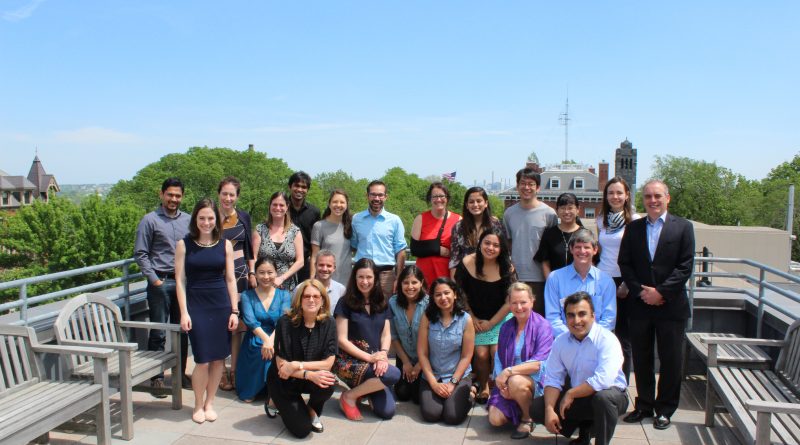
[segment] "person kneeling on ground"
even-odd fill
[[[607,445],[612,437],[619,417],[627,411],[628,401],[625,392],[627,384],[622,370],[623,358],[621,346],[615,335],[595,322],[593,302],[587,292],[577,292],[567,297],[564,306],[569,332],[561,334],[554,342],[551,353],[545,365],[544,395],[533,400],[531,410],[533,421],[543,423],[549,432],[570,437],[575,430],[581,428],[578,439],[571,441],[570,445],[589,445],[592,434],[595,438],[595,445]]]
[[[312,431],[319,433],[324,432],[320,417],[324,404],[333,395],[336,379],[331,371],[337,351],[336,325],[330,314],[330,304],[325,287],[319,280],[309,279],[300,284],[289,311],[279,319],[275,332],[275,364],[269,368],[267,380],[270,396],[275,404],[287,429],[298,438],[306,437]],[[309,395],[308,404],[301,398],[304,393]]]
[[[431,289],[434,304],[429,304],[420,324],[417,347],[423,378],[420,384],[420,401],[422,417],[425,421],[434,422],[441,420],[448,424],[455,425],[460,424],[466,417],[471,407],[470,390],[472,382],[469,376],[474,345],[475,330],[470,316],[465,308],[464,299],[453,280],[448,277],[441,277],[434,280]]]

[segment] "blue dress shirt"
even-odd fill
[[[570,377],[571,386],[576,387],[586,382],[596,391],[600,391],[613,387],[623,390],[628,386],[622,369],[623,357],[621,345],[614,334],[597,323],[594,323],[586,337],[581,341],[577,340],[570,332],[559,336],[555,340],[545,368],[544,386],[557,388],[562,391],[566,376]]]
[[[555,339],[561,334],[568,331],[564,309],[564,300],[570,295],[579,291],[583,291],[591,295],[594,308],[596,322],[609,330],[613,330],[615,327],[617,308],[615,283],[611,277],[594,266],[591,266],[586,278],[583,280],[575,268],[573,263],[550,273],[545,286],[545,317],[551,324]]]
[[[378,266],[396,265],[396,253],[406,249],[407,245],[405,239],[403,223],[398,216],[389,212],[384,209],[375,217],[367,210],[358,213],[353,217],[352,226],[351,247],[356,250],[354,262],[364,257],[372,259]]]
[[[464,331],[466,323],[471,323],[471,318],[469,314],[465,312],[454,317],[448,326],[444,326],[441,319],[434,323],[429,323],[428,340],[428,356],[433,374],[438,381],[446,381],[451,378],[454,374],[461,358]],[[463,375],[468,375],[471,371],[471,366],[470,364]]]
[[[665,212],[657,218],[655,222],[651,222],[649,217],[646,218],[646,229],[648,244],[651,262],[655,257],[656,251],[660,236],[662,230],[666,219],[667,212]]]

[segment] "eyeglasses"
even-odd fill
[[[321,300],[321,295],[304,295],[303,294],[302,299],[307,300]]]
[[[448,197],[445,195],[432,195],[431,198],[432,200],[439,199],[444,199]]]
[[[384,193],[374,193],[370,192],[369,194],[368,192],[368,196],[372,198],[383,198],[387,195]]]
[[[518,184],[518,188],[536,188],[537,186],[536,182],[531,181],[529,182],[519,182]]]

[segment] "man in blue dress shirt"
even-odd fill
[[[381,287],[386,298],[394,294],[396,287],[396,278],[404,268],[406,243],[403,224],[398,216],[389,212],[384,209],[385,202],[388,197],[386,184],[378,179],[370,182],[367,188],[368,209],[358,213],[353,217],[352,226],[351,246],[355,253],[354,262],[366,257],[370,259],[377,265]]]
[[[592,262],[593,257],[597,254],[598,244],[592,232],[586,229],[579,229],[570,238],[568,247],[574,259],[573,263],[552,272],[547,279],[545,287],[545,318],[551,323],[554,338],[568,331],[564,303],[567,296],[579,291],[587,292],[592,298],[593,305],[596,310],[595,321],[608,330],[614,330],[617,312],[616,289],[615,283],[611,277],[594,266]]]
[[[591,297],[587,292],[577,292],[567,297],[564,304],[569,334],[560,336],[554,341],[551,352],[545,366],[544,395],[533,400],[531,410],[533,421],[543,423],[549,432],[570,437],[575,430],[580,428],[579,438],[569,444],[590,444],[591,436],[595,436],[595,445],[607,445],[613,436],[618,417],[627,411],[628,401],[625,391],[627,384],[622,370],[623,358],[621,346],[615,335],[595,321],[594,309]]]

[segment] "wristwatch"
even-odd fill
[[[460,380],[456,378],[454,376],[449,379],[449,383],[456,385],[458,384]]]

